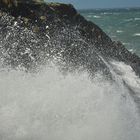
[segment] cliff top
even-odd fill
[[[70,18],[73,16],[74,16],[78,13],[77,12],[74,7],[70,4],[56,3],[47,3],[42,0],[0,0],[0,10],[7,12],[13,16],[16,17],[20,16],[28,18],[33,20],[40,19],[47,19],[45,18],[49,16],[47,15],[54,15],[56,14],[61,17],[66,16]]]

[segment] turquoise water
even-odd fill
[[[81,10],[80,13],[88,20],[92,21],[101,27],[112,39],[113,40],[121,41],[126,47],[130,51],[140,56],[140,9],[109,9],[101,10],[97,9],[99,10]]]

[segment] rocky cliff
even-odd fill
[[[47,3],[35,1],[0,0],[0,26],[1,54],[1,58],[4,65],[8,65],[15,68],[20,66],[28,70],[34,68],[39,64],[45,63],[49,59],[57,59],[57,63],[63,64],[64,69],[69,69],[70,67],[77,68],[82,67],[83,69],[87,68],[90,72],[99,70],[106,73],[109,73],[102,59],[103,58],[109,62],[111,60],[122,61],[132,66],[132,67],[137,74],[140,74],[140,58],[134,54],[130,53],[120,42],[115,42],[110,39],[98,26],[91,22],[87,20],[77,12],[75,8],[71,5],[56,3]]]

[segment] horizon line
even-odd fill
[[[111,10],[115,9],[113,10],[117,9],[115,10],[120,9],[120,10],[123,9],[121,10],[125,9],[123,10],[136,9],[140,9],[140,6],[136,7],[112,7],[98,8],[77,8],[73,5],[77,10]]]

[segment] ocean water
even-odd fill
[[[92,21],[101,27],[112,39],[113,40],[121,41],[129,51],[135,53],[140,56],[140,10],[139,8],[135,9],[134,8],[132,9],[126,8],[128,9],[113,9],[99,10],[101,9],[95,10],[81,10],[80,13],[88,20]]]
[[[0,24],[0,94],[0,140],[140,140],[140,78],[135,73],[131,67],[122,62],[118,62],[113,60],[107,61],[94,50],[91,46],[89,52],[90,56],[84,53],[80,54],[85,46],[85,44],[75,30],[71,29],[65,29],[54,36],[50,36],[47,34],[40,38],[30,29],[24,27],[20,28],[20,19],[14,22],[14,24],[9,24],[11,17],[6,15],[0,19],[4,26],[4,33]],[[109,16],[108,13],[101,14],[95,12],[94,14],[86,11],[86,12],[81,13],[89,18],[96,14],[96,18],[89,19],[98,21],[101,16]],[[35,62],[38,67],[38,70],[34,72],[24,70],[26,64],[31,65],[31,62]],[[101,67],[97,72],[88,69],[95,63],[99,64],[102,62],[105,67]],[[102,22],[108,26],[105,31],[112,34],[114,28],[112,23],[112,30],[109,28],[111,23]],[[101,72],[101,69],[106,69],[110,72],[112,79],[108,78],[106,74]],[[135,30],[135,39],[139,37],[139,32]],[[10,67],[10,64],[16,65],[16,68]],[[73,52],[73,57],[69,56],[70,52]],[[113,35],[117,35],[116,28]],[[7,64],[5,67],[4,63],[6,59]],[[66,57],[62,56],[65,52]],[[124,27],[118,30],[124,30]],[[66,72],[61,70],[65,68]],[[88,62],[88,66],[84,64]],[[101,25],[102,28],[106,25]],[[86,45],[92,45],[87,43],[86,43]],[[91,59],[93,62],[90,63]]]

